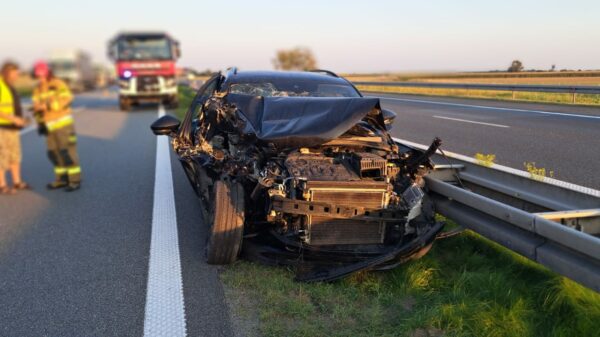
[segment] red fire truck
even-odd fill
[[[136,104],[140,102],[154,102],[163,103],[172,108],[177,106],[176,60],[180,57],[180,43],[165,33],[159,32],[118,33],[118,35],[109,42],[109,56],[116,64],[116,70],[119,86],[119,103],[121,110],[129,110],[132,104]]]

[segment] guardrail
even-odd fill
[[[486,163],[479,163],[474,159],[461,155],[445,152],[445,156],[438,152],[432,159],[436,168],[425,178],[437,212],[497,243],[547,267],[552,270],[600,293],[600,229],[600,191],[545,177],[532,176],[527,172],[493,164],[488,167]],[[427,146],[400,139],[394,139],[402,146],[424,150]]]
[[[405,87],[426,88],[443,88],[454,89],[477,90],[506,91],[511,91],[514,99],[515,92],[540,92],[563,93],[567,93],[572,95],[572,103],[576,103],[576,94],[600,94],[600,86],[572,86],[550,85],[507,85],[485,84],[450,83],[416,82],[353,82],[354,85],[363,86]]]

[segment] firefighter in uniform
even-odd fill
[[[53,77],[49,67],[45,62],[37,62],[34,67],[34,75],[39,82],[33,93],[32,99],[35,118],[38,123],[38,132],[42,135],[46,135],[48,157],[54,166],[55,180],[47,185],[48,189],[55,189],[64,188],[69,192],[77,190],[81,187],[81,170],[76,146],[77,142],[74,126],[74,121],[70,107],[73,97],[67,85],[61,80]]]

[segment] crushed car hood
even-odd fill
[[[343,134],[364,118],[374,109],[381,111],[379,99],[358,97],[354,98],[288,97],[269,97],[229,94],[226,98],[228,103],[235,105],[239,119],[244,120],[243,130],[244,134],[254,134],[258,139],[276,144],[280,146],[315,146],[337,138]]]

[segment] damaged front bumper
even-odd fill
[[[272,231],[253,236],[245,239],[243,245],[243,257],[249,260],[269,265],[284,265],[296,267],[296,281],[309,282],[333,281],[346,277],[355,272],[369,270],[382,270],[389,269],[425,254],[429,249],[444,227],[444,223],[439,222],[428,228],[425,232],[409,241],[403,242],[393,246],[374,248],[370,250],[357,251],[356,249],[340,249],[318,246],[302,245],[293,240],[288,239]]]

